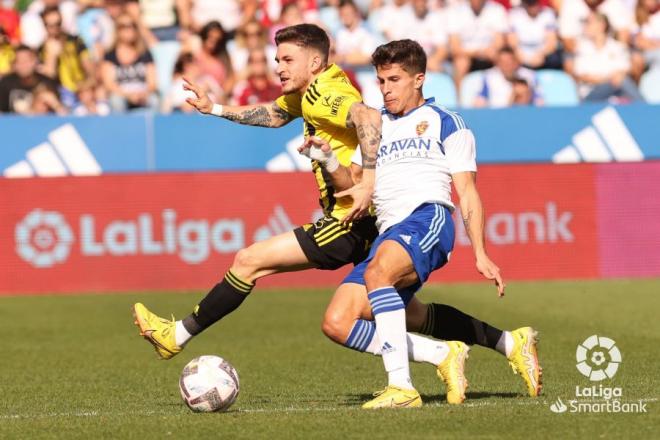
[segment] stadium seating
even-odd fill
[[[647,102],[652,104],[656,104],[660,103],[660,68],[654,68],[644,73],[641,78],[640,83],[640,92],[644,98]]]
[[[476,71],[468,74],[464,77],[460,85],[460,106],[464,108],[469,108],[473,107],[475,99],[481,90],[483,85],[483,71]]]
[[[157,72],[158,90],[161,97],[165,96],[168,94],[172,81],[173,70],[180,51],[180,43],[177,41],[162,41],[150,48],[151,53],[154,59],[155,65]]]
[[[546,106],[574,106],[579,104],[579,99],[576,84],[572,77],[563,71],[549,70],[541,70],[537,72],[537,79],[540,86],[542,95]]]
[[[424,97],[435,97],[436,101],[444,107],[453,108],[457,107],[458,104],[456,90],[452,78],[448,75],[444,73],[437,73],[429,72],[426,76],[424,87]]]

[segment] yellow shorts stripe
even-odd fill
[[[327,238],[322,241],[317,241],[317,245],[320,246],[327,244],[341,236],[346,234],[350,232],[350,230],[340,230],[339,232]]]
[[[316,240],[321,239],[329,234],[333,233],[340,229],[341,229],[341,225],[339,223],[335,223],[316,232],[315,231],[314,237]]]
[[[235,288],[240,291],[246,293],[250,293],[252,286],[239,279],[233,274],[229,270],[225,275],[225,279]]]

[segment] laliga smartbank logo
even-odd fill
[[[49,268],[67,261],[75,243],[82,257],[94,257],[107,256],[116,257],[140,255],[148,256],[175,255],[188,264],[200,264],[207,260],[213,252],[220,254],[234,253],[244,247],[247,240],[245,222],[239,218],[201,219],[181,218],[174,209],[165,209],[159,214],[139,213],[133,218],[101,222],[92,214],[81,214],[77,219],[69,218],[69,223],[60,212],[35,209],[27,214],[15,227],[15,242],[17,255],[36,268]],[[252,237],[252,241],[259,241],[292,229],[291,221],[282,207],[277,205],[271,215],[265,217],[266,224],[256,229]]]
[[[550,406],[550,410],[555,413],[616,413],[647,412],[646,403],[642,400],[628,402],[622,401],[623,391],[622,387],[609,387],[602,384],[595,385],[594,383],[613,379],[617,372],[622,359],[621,353],[613,339],[604,336],[592,335],[577,346],[576,353],[576,367],[578,371],[592,382],[592,386],[575,386],[575,399],[569,400],[565,403],[559,396]]]

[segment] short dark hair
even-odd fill
[[[14,49],[14,53],[23,52],[28,52],[33,55],[36,56],[37,56],[37,52],[35,50],[28,46],[24,44],[20,44]]]
[[[57,6],[49,6],[45,8],[44,9],[40,15],[43,20],[47,15],[48,15],[52,13],[56,13],[61,16],[61,12]]]
[[[278,31],[275,36],[275,41],[278,46],[283,43],[292,43],[302,47],[317,49],[324,57],[324,64],[328,62],[330,43],[328,36],[324,30],[317,25],[304,23],[283,28]]]
[[[372,55],[371,60],[373,66],[377,68],[381,66],[392,64],[400,64],[403,69],[407,72],[413,74],[426,72],[427,58],[423,48],[415,41],[407,39],[388,42],[378,47]]]

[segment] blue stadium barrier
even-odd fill
[[[101,117],[32,117],[0,116],[0,168],[5,176],[56,175],[155,171],[252,170],[288,171],[309,169],[309,162],[296,153],[296,148],[302,141],[302,123],[299,119],[279,129],[256,128],[238,125],[222,119],[194,114],[155,115],[150,113]],[[660,119],[660,105],[635,104],[619,106],[593,104],[573,107],[520,107],[497,110],[483,109],[461,110],[461,114],[476,136],[479,163],[497,163],[607,161],[634,161],[648,159],[660,159],[660,145],[657,126]]]

